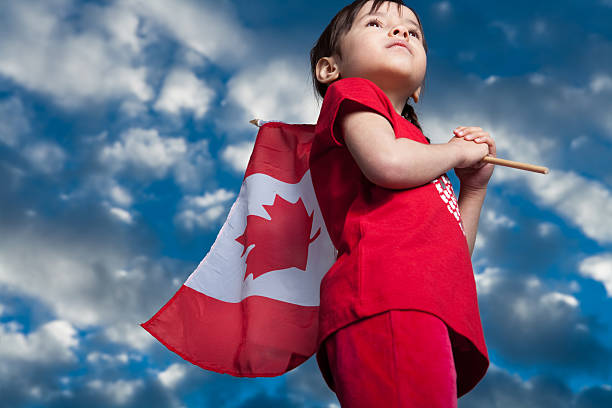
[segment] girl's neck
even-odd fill
[[[396,112],[401,116],[402,113],[405,105],[408,98],[404,95],[399,95],[395,97],[390,94],[386,92],[385,92],[389,98]]]
[[[398,91],[396,90],[388,89],[388,87],[378,85],[385,94],[386,94],[393,106],[396,112],[401,116],[405,105],[410,96],[405,93],[405,90]]]

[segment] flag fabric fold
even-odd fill
[[[319,320],[319,293],[321,280],[336,259],[336,251],[327,232],[311,181],[308,161],[315,125],[258,121],[259,130],[238,196],[208,253],[178,291],[155,315],[141,326],[168,348],[186,360],[205,369],[243,377],[278,376],[296,367],[315,353]]]

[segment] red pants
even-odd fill
[[[439,318],[431,314],[418,311],[393,310],[355,322],[337,331],[326,340],[321,347],[326,352],[317,355],[319,366],[327,383],[336,394],[343,408],[378,407],[391,408],[395,407],[424,408],[457,408],[456,371],[447,327]]]

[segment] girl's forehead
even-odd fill
[[[367,1],[362,7],[358,13],[355,19],[360,19],[368,15],[377,15],[381,16],[390,15],[399,16],[403,18],[408,22],[412,20],[412,21],[416,21],[416,17],[414,13],[407,7],[398,3],[388,2],[381,3],[378,10],[372,8],[373,1]]]

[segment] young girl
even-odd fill
[[[495,143],[489,134],[478,127],[457,127],[448,143],[434,145],[424,136],[409,98],[418,102],[425,73],[427,47],[418,15],[401,0],[358,0],[345,7],[332,20],[311,51],[312,76],[316,90],[323,100],[310,156],[311,177],[328,231],[338,252],[337,260],[321,282],[320,322],[317,360],[325,381],[336,394],[343,407],[456,407],[458,398],[472,389],[485,375],[489,361],[483,334],[471,261],[479,216],[494,165],[482,163],[483,156],[495,154]],[[452,168],[460,181],[460,193],[458,202],[446,173]]]

